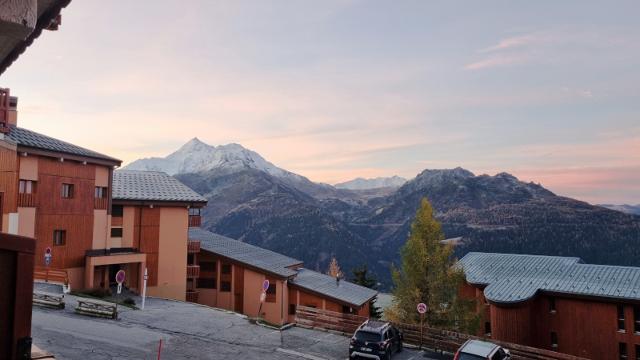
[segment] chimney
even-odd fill
[[[340,276],[338,275],[336,275],[336,285],[339,286],[340,282]]]
[[[10,96],[10,90],[7,88],[0,88],[0,133],[4,134],[9,132],[10,128],[9,126],[17,126],[17,106],[18,98]]]

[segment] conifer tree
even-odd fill
[[[392,268],[394,302],[391,307],[385,311],[385,316],[392,321],[411,323],[419,323],[420,317],[416,310],[417,304],[421,302],[427,304],[428,308],[425,318],[428,325],[448,329],[475,333],[479,322],[479,317],[475,312],[475,301],[463,299],[457,295],[464,278],[463,270],[455,266],[452,245],[443,244],[444,236],[440,223],[434,218],[433,208],[427,199],[422,199],[421,204],[411,228],[409,238],[401,250],[401,269]]]
[[[375,277],[371,275],[366,264],[365,264],[360,267],[353,269],[353,276],[352,282],[359,285],[372,289],[377,290],[377,281]],[[382,312],[380,308],[375,305],[376,300],[374,298],[370,304],[369,316],[373,318],[379,318],[382,316]]]
[[[328,275],[335,278],[342,278],[343,274],[338,263],[337,259],[334,257],[332,257],[329,267],[327,271],[327,275]]]

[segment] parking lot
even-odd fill
[[[281,331],[252,324],[242,315],[188,303],[157,299],[147,299],[145,310],[133,310],[121,307],[120,320],[112,320],[88,317],[75,314],[76,297],[67,295],[65,299],[67,306],[65,310],[34,308],[32,332],[35,344],[62,359],[156,359],[159,346],[162,339],[162,359],[173,359],[346,359],[349,338],[331,333],[294,327]],[[415,350],[407,349],[393,359],[425,359],[433,358]]]

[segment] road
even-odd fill
[[[32,333],[35,344],[62,359],[156,359],[159,343],[162,338],[162,359],[306,359],[310,360],[331,359],[346,359],[349,339],[344,336],[326,332],[295,327],[280,331],[252,324],[242,315],[189,303],[148,298],[145,310],[122,309],[119,320],[93,318],[75,314],[76,297],[67,295],[65,299],[67,307],[64,311],[34,307]],[[403,360],[428,358],[418,351],[407,349],[393,358]]]

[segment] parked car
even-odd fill
[[[401,352],[403,348],[403,335],[399,330],[389,323],[380,321],[368,320],[361,325],[356,331],[350,341],[349,352],[350,359],[359,357],[379,360],[384,359],[386,360],[391,359],[392,353]]]
[[[510,352],[499,345],[488,342],[476,340],[467,340],[458,350],[455,355],[454,360],[504,360],[511,359]]]

